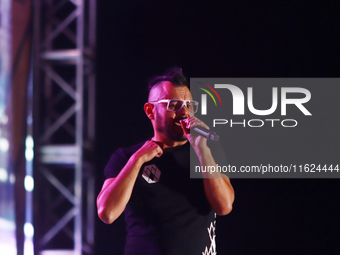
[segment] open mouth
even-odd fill
[[[175,120],[175,125],[180,126],[181,126],[181,125],[180,121],[183,120],[185,121],[187,118],[182,118]]]
[[[180,126],[181,126],[180,120],[176,121],[175,120],[175,125]]]

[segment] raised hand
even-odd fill
[[[163,150],[161,148],[155,141],[149,140],[150,141],[146,141],[145,143],[139,150],[135,152],[135,156],[136,154],[137,158],[140,158],[144,161],[142,162],[147,162],[151,160],[155,157],[159,157],[163,154]]]
[[[194,116],[193,116],[186,119],[180,121],[183,131],[188,140],[195,150],[198,149],[202,149],[207,148],[207,139],[201,136],[194,132],[190,132],[190,128],[191,129],[196,126],[200,126],[205,128],[209,130],[210,128],[205,123]]]

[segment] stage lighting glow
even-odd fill
[[[24,182],[24,184],[26,191],[30,191],[29,192],[33,191],[34,187],[34,179],[30,176],[26,176]]]
[[[14,184],[16,179],[14,174],[12,172],[9,176],[9,182],[12,184]]]
[[[1,123],[5,125],[8,123],[8,116],[4,114],[3,115],[1,119]]]
[[[27,238],[29,239],[25,240],[24,245],[24,255],[34,255],[34,248],[32,238]]]
[[[4,138],[0,138],[0,151],[7,152],[9,148],[9,144],[8,140]]]
[[[12,255],[16,255],[17,253],[16,247],[15,230],[15,223],[9,220],[0,217],[0,248],[1,254]]]
[[[33,152],[34,142],[32,136],[27,136],[26,139],[26,145],[25,156],[27,161],[32,161],[34,156],[34,150]]]
[[[8,178],[8,174],[6,169],[2,168],[0,168],[0,182],[7,182]]]
[[[32,238],[34,235],[34,228],[32,224],[27,222],[24,225],[24,233],[26,237]]]
[[[25,153],[25,157],[27,161],[32,161],[34,156],[34,153],[32,149],[26,149]]]
[[[31,137],[30,135],[26,137],[26,148],[33,148],[34,146],[34,142],[32,136]]]
[[[0,243],[0,250],[4,253],[2,254],[11,255],[17,255],[17,250],[15,246],[15,242],[13,243]]]

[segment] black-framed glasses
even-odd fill
[[[148,102],[153,104],[166,103],[167,109],[167,110],[172,112],[176,112],[182,109],[182,107],[186,107],[191,113],[195,113],[198,111],[198,107],[199,103],[197,101],[189,100],[171,99],[163,99],[158,101],[152,102]]]

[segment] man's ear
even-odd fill
[[[145,102],[144,109],[144,110],[149,119],[152,120],[154,119],[154,113],[153,108],[154,110],[154,105],[148,102],[146,104]]]

